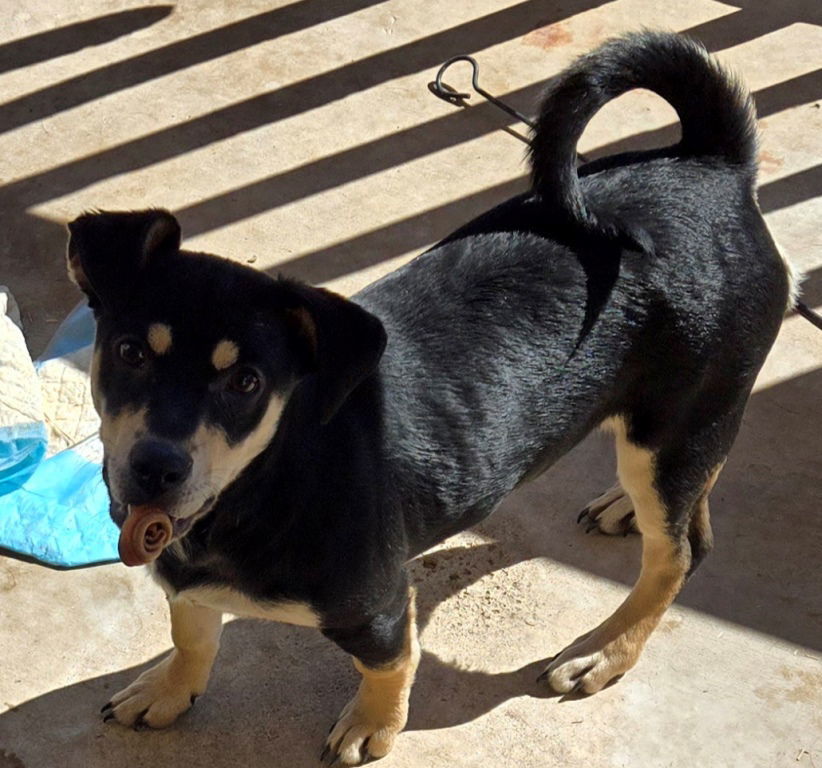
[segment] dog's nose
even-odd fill
[[[129,460],[132,478],[140,489],[150,500],[182,484],[191,472],[192,460],[189,454],[173,443],[152,439],[145,439],[136,443],[132,449]]]

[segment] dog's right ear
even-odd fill
[[[87,296],[93,310],[112,306],[129,291],[134,279],[151,261],[179,250],[181,232],[176,218],[166,210],[154,209],[137,212],[98,212],[84,214],[68,224],[69,234],[67,257],[69,275]]]
[[[325,289],[310,286],[293,281],[281,280],[278,285],[286,300],[286,319],[298,339],[306,372],[316,375],[320,421],[327,424],[354,390],[376,369],[385,348],[387,340],[385,329],[378,318],[354,302]]]

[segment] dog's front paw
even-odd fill
[[[603,494],[592,501],[583,509],[578,518],[577,522],[585,525],[586,533],[596,530],[607,535],[625,535],[638,532],[634,510],[632,501],[618,483]]]
[[[632,639],[629,633],[619,635],[608,643],[601,640],[601,633],[595,630],[577,639],[557,656],[553,658],[538,679],[546,681],[555,692],[563,694],[594,694],[617,679],[634,666],[642,651],[643,643]]]
[[[321,760],[329,764],[359,765],[373,758],[383,757],[391,751],[397,736],[404,728],[407,717],[407,705],[391,712],[370,701],[359,692],[345,707],[328,736]]]
[[[192,670],[190,665],[183,664],[176,649],[164,660],[142,674],[129,686],[115,695],[102,709],[105,722],[114,719],[121,724],[138,728],[142,727],[163,728],[172,724],[180,715],[191,707],[197,697],[204,692],[206,682],[199,679],[196,670]]]

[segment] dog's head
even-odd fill
[[[101,420],[105,476],[112,501],[112,518],[121,525],[131,505],[161,507],[172,520],[176,538],[185,534],[194,520],[209,510],[217,498],[272,441],[289,396],[305,377],[315,377],[317,419],[327,424],[356,386],[376,368],[386,341],[381,322],[354,303],[325,290],[275,278],[218,257],[180,251],[180,228],[174,216],[160,209],[140,212],[85,214],[69,224],[68,264],[70,275],[87,296],[96,318],[97,330],[91,377],[93,398]]]

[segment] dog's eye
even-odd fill
[[[247,368],[240,368],[232,374],[228,382],[228,387],[233,391],[243,394],[251,394],[257,391],[260,386],[260,377],[253,369]]]
[[[120,358],[128,365],[135,368],[141,367],[145,362],[146,357],[145,352],[141,344],[134,340],[123,340],[118,344],[117,351]]]

